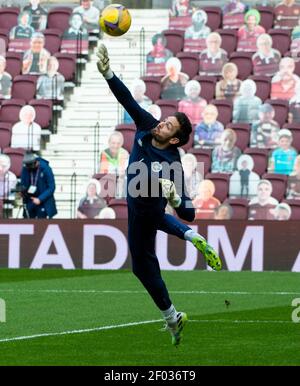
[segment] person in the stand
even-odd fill
[[[214,219],[214,212],[216,208],[220,206],[220,201],[214,196],[215,192],[215,187],[214,183],[210,180],[207,179],[200,182],[197,195],[193,201],[193,206],[194,204],[196,214],[195,219]]]
[[[234,15],[232,14],[237,14],[244,13],[247,7],[246,5],[239,0],[228,0],[230,1],[226,3],[223,9],[223,13],[224,15],[229,14]]]
[[[224,130],[221,136],[221,144],[216,147],[213,151],[212,156],[212,172],[223,173],[232,173],[236,168],[237,160],[241,154],[241,150],[237,147],[235,145],[237,141],[237,135],[235,131],[229,128]]]
[[[192,80],[187,83],[185,87],[185,91],[186,97],[179,102],[178,107],[178,111],[186,114],[190,120],[192,124],[196,124],[203,120],[203,112],[207,104],[206,100],[200,97],[201,87],[200,83],[196,80]]]
[[[256,51],[257,43],[257,39],[261,34],[265,33],[265,29],[259,25],[261,16],[259,12],[255,9],[251,9],[246,13],[245,18],[245,25],[241,27],[238,31],[238,44],[237,51],[254,52]]]
[[[292,212],[292,210],[289,204],[285,203],[279,203],[273,211],[274,217],[275,220],[280,221],[287,221],[291,218]]]
[[[23,61],[22,74],[28,74],[37,75],[46,73],[47,69],[47,62],[51,55],[44,47],[45,45],[45,37],[41,32],[37,32],[32,35],[30,44],[31,48],[24,53]]]
[[[218,32],[213,32],[206,38],[206,44],[207,48],[201,52],[200,57],[200,67],[199,74],[201,75],[216,76],[221,75],[223,66],[228,60],[228,56],[226,51],[221,48],[222,40],[221,36]]]
[[[152,104],[151,98],[150,100],[145,94],[146,90],[146,86],[145,82],[141,79],[136,79],[133,81],[132,88],[132,93],[134,98],[139,105],[147,111],[148,107]],[[124,112],[124,116],[123,120],[125,124],[130,124],[134,123],[133,119],[130,116],[125,110]]]
[[[0,98],[7,99],[11,98],[12,79],[11,75],[7,72],[5,71],[6,67],[6,60],[4,56],[0,56]]]
[[[273,106],[268,103],[265,103],[259,107],[259,120],[254,122],[253,121],[251,132],[251,147],[264,148],[273,148],[277,147],[278,143],[278,136],[280,128],[279,124],[275,120],[274,122],[275,112]]]
[[[269,170],[271,173],[275,173],[288,175],[292,172],[294,168],[294,164],[297,156],[297,151],[292,147],[293,137],[292,132],[287,129],[281,129],[278,134],[278,146],[272,153],[269,164]]]
[[[91,179],[88,183],[86,187],[86,192],[85,196],[81,199],[77,209],[77,218],[82,219],[93,219],[98,217],[101,210],[107,206],[106,201],[100,196],[101,188],[99,181],[95,179]]]
[[[275,23],[275,28],[278,28],[291,29],[297,25],[299,16],[300,16],[300,5],[295,2],[297,1],[293,0],[283,0],[283,1],[276,5],[275,9],[274,7],[275,18],[274,25]]]
[[[238,74],[238,70],[237,66],[233,63],[229,63],[231,62],[225,64],[222,70],[222,74],[223,78],[217,83],[216,88],[216,99],[224,99],[232,101],[241,94],[239,93],[242,82],[241,80],[237,78]]]
[[[251,124],[254,121],[258,120],[258,110],[262,103],[261,99],[255,95],[257,89],[256,84],[252,79],[248,79],[243,81],[240,89],[241,96],[235,99],[233,105],[233,122],[247,123]]]
[[[281,58],[281,53],[277,50],[272,47],[273,41],[271,36],[267,34],[263,34],[258,37],[257,42],[257,52],[252,56],[253,69],[254,75],[270,76],[274,76],[279,70],[279,65]]]
[[[22,195],[23,195],[24,212],[23,214],[24,218],[36,218],[40,219],[45,218],[53,218],[57,213],[56,205],[54,196],[55,188],[55,181],[53,173],[48,161],[39,157],[35,154],[29,152],[24,155],[23,166],[21,176]]]
[[[272,78],[271,95],[271,99],[281,99],[290,100],[295,96],[297,87],[300,82],[300,78],[295,74],[295,62],[293,58],[285,57],[281,59],[279,67],[279,72]]]
[[[208,17],[205,11],[203,10],[198,10],[192,14],[192,25],[186,29],[185,34],[185,39],[205,39],[210,34],[211,30],[206,24],[207,24]]]
[[[288,178],[287,197],[289,199],[295,199],[300,200],[300,155],[298,155],[295,160],[294,164],[294,168]]]
[[[217,121],[218,115],[218,108],[214,105],[210,104],[205,107],[203,114],[203,121],[198,124],[195,129],[194,140],[194,147],[199,147],[203,146],[208,147],[213,147],[221,143],[221,135],[224,130],[224,126],[221,122]]]
[[[167,74],[161,79],[162,91],[161,95],[161,99],[169,99],[178,100],[183,99],[185,95],[184,88],[189,79],[189,76],[181,71],[182,64],[179,59],[174,57],[169,59],[166,64],[166,70]]]
[[[188,154],[184,154],[181,158],[182,165],[185,176],[185,182],[188,196],[192,199],[196,197],[198,190],[199,185],[202,180],[203,180],[203,176],[201,174],[199,169],[201,165],[198,165],[196,157],[192,154],[190,153],[186,153]]]
[[[128,164],[129,154],[123,147],[124,139],[122,133],[118,131],[114,131],[110,136],[108,142],[108,148],[103,151],[100,156],[100,168],[99,173],[106,174],[111,173],[113,174],[124,175],[126,168]]]
[[[17,182],[17,178],[15,174],[11,171],[10,170],[11,165],[11,161],[7,154],[0,154],[0,199],[7,198],[10,196],[12,190],[16,188]]]
[[[161,33],[156,33],[152,38],[152,43],[153,47],[151,51],[147,54],[147,63],[154,63],[156,64],[161,63],[165,63],[169,60],[168,59],[174,56],[172,52],[167,47],[166,49],[167,41],[167,40],[165,36]]]
[[[29,12],[24,10],[19,14],[18,19],[18,25],[14,27],[10,30],[10,40],[19,39],[30,39],[36,30],[31,26],[31,16]]]
[[[278,204],[278,202],[275,198],[271,196],[273,189],[272,185],[270,181],[264,179],[259,182],[257,188],[257,196],[250,201],[248,209],[248,220],[274,220],[275,218],[273,211]]]
[[[170,15],[174,17],[188,16],[189,15],[190,7],[190,0],[173,0],[172,2],[172,6],[170,10]]]
[[[214,218],[214,220],[229,220],[231,219],[233,215],[233,211],[232,207],[228,204],[226,203],[224,203],[215,209]]]
[[[47,66],[47,74],[42,75],[38,78],[37,85],[36,90],[37,88],[37,99],[44,99],[63,100],[64,96],[63,94],[64,90],[65,79],[63,75],[58,72],[59,67],[59,63],[57,57],[51,56],[48,61]]]
[[[47,23],[47,18],[48,14],[47,10],[40,5],[40,0],[30,0],[30,4],[25,7],[24,10],[29,12],[32,18],[31,25],[34,29],[36,31],[40,31],[46,29]]]
[[[92,5],[92,1],[90,0],[81,0],[80,4],[82,4],[78,7],[74,7],[73,13],[78,13],[82,15],[84,23],[84,27],[89,31],[99,30],[99,26],[98,21],[99,21],[100,13],[99,9],[98,9]]]

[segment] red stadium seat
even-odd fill
[[[175,56],[176,56],[178,52],[182,51],[184,46],[184,35],[185,31],[181,30],[177,30],[173,29],[175,30],[164,30],[163,33],[167,40],[167,48],[172,51]]]
[[[268,29],[268,34],[272,37],[273,41],[273,48],[277,50],[283,55],[290,50],[291,39],[289,30],[275,29],[270,29],[269,31]]]
[[[166,118],[175,114],[178,110],[178,102],[175,100],[168,100],[166,99],[162,100],[160,99],[155,102],[161,109],[162,115],[161,120],[162,118],[162,120]]]
[[[49,10],[48,17],[47,28],[50,29],[58,29],[63,32],[68,28],[69,28],[69,20],[70,16],[72,13],[72,8],[66,7],[56,7]]]
[[[29,105],[33,106],[35,108],[36,114],[35,122],[39,124],[40,125],[42,129],[50,129],[51,125],[52,117],[52,113],[53,105],[51,100],[38,100],[34,99],[29,102]]]
[[[195,53],[184,52],[180,52],[177,54],[177,58],[180,59],[181,63],[182,63],[182,67],[181,71],[189,76],[190,79],[193,79],[199,72],[199,55]]]
[[[14,26],[18,25],[18,16],[20,11],[19,8],[11,7],[7,8],[0,8],[0,28],[5,30],[9,32]]]
[[[236,51],[238,38],[237,37],[237,32],[236,30],[224,29],[219,29],[215,32],[218,32],[222,38],[222,43],[221,48],[222,48],[228,53],[228,57],[229,56],[234,52]]]
[[[228,195],[229,189],[229,184],[230,176],[229,174],[219,173],[208,173],[205,177],[205,179],[211,180],[215,185],[216,190],[214,195],[220,202],[224,202]]]
[[[128,212],[127,201],[124,199],[112,199],[109,203],[109,207],[110,207],[115,210],[116,215],[116,219],[127,219],[128,217]]]
[[[264,101],[270,98],[271,86],[271,80],[269,77],[265,76],[258,76],[254,75],[249,77],[249,79],[251,79],[255,82],[257,87],[256,96],[257,96],[263,101]]]
[[[227,100],[218,100],[214,99],[209,102],[217,107],[219,113],[218,116],[217,120],[221,122],[225,126],[232,121],[232,111],[233,109],[232,102]]]
[[[3,153],[9,156],[11,161],[11,165],[10,170],[11,171],[19,178],[21,175],[23,164],[23,160],[25,152],[25,149],[19,148],[12,148],[8,147],[10,148],[4,148]]]
[[[36,92],[36,79],[35,77],[19,75],[14,78],[12,89],[12,98],[19,99],[23,99],[27,102],[28,102],[32,99],[34,99]]]
[[[60,51],[61,41],[62,35],[62,31],[58,29],[47,29],[43,31],[44,37],[45,35],[45,49],[46,49],[53,55],[58,52]]]
[[[268,99],[264,102],[267,103],[268,103],[272,105],[275,111],[275,115],[274,119],[280,126],[281,127],[287,122],[288,116],[289,106],[289,102],[285,100],[276,100]]]
[[[200,83],[201,87],[201,91],[200,96],[205,99],[208,103],[215,97],[215,92],[217,80],[217,78],[212,76],[202,76],[198,75],[193,78],[193,79],[198,81]]]
[[[134,139],[136,134],[136,128],[135,124],[120,124],[116,126],[116,131],[118,131],[122,133],[124,140],[124,142],[123,147],[130,153],[132,149],[134,143]]]
[[[238,78],[242,80],[249,78],[253,71],[252,57],[253,53],[241,52],[233,52],[230,56],[230,62],[235,63],[238,68]]]
[[[253,171],[259,175],[259,176],[263,175],[266,171],[268,166],[268,156],[269,152],[268,149],[250,148],[248,148],[244,150],[244,154],[246,154],[250,155],[253,159],[254,163],[254,167]]]
[[[188,154],[189,153],[193,154],[196,158],[198,163],[202,163],[203,165],[203,170],[205,176],[206,174],[210,172],[211,166],[212,154],[212,150],[210,149],[202,149],[196,148],[198,149],[192,148],[188,150]]]
[[[187,144],[181,147],[185,152],[186,152],[192,148],[194,143],[194,138],[195,124],[193,127],[193,130],[191,134],[190,135],[189,140]]]
[[[74,82],[76,77],[76,59],[73,55],[69,54],[56,53],[54,56],[58,59],[59,63],[59,73],[61,73],[64,77],[67,82]]]
[[[21,74],[22,68],[22,54],[13,52],[7,52],[6,55],[6,71],[14,78],[19,75]]]
[[[2,47],[2,48],[4,52],[8,50],[7,49],[9,42],[9,31],[5,29],[1,28],[1,24],[0,27],[0,40],[4,41],[4,43],[5,47]]]
[[[13,99],[9,100],[3,100],[0,111],[0,122],[16,123],[19,119],[19,113],[21,109],[25,104],[25,100],[21,99]]]
[[[272,29],[274,22],[274,8],[271,6],[259,6],[259,5],[255,7],[260,13],[261,18],[260,21],[260,25],[265,28],[266,31]]]
[[[207,26],[210,27],[211,31],[215,31],[216,30],[222,26],[222,11],[220,7],[214,6],[206,6],[201,8],[206,12],[208,17]]]
[[[159,77],[149,76],[145,76],[141,78],[145,83],[146,85],[146,90],[145,95],[149,97],[153,102],[159,99],[160,98],[161,90],[161,78]]]
[[[3,151],[1,150],[10,146],[12,131],[11,133],[12,124],[10,123],[0,122],[0,151]]]
[[[300,200],[291,199],[287,199],[283,201],[283,202],[288,204],[291,208],[292,209],[292,213],[290,219],[291,220],[300,220]]]
[[[289,123],[291,124],[286,124],[282,127],[288,129],[292,132],[293,136],[293,141],[292,145],[299,153],[300,151],[300,123]]]
[[[280,174],[270,173],[266,173],[262,175],[262,179],[266,179],[270,181],[272,183],[273,189],[272,196],[275,198],[280,202],[282,201],[286,193],[288,176]]]
[[[249,146],[250,138],[250,134],[251,128],[249,124],[243,123],[229,123],[226,128],[230,128],[234,130],[235,131],[237,135],[237,139],[236,146],[242,150],[242,151]]]
[[[237,220],[247,220],[248,218],[248,200],[246,199],[241,199],[229,199],[225,200],[225,203],[230,205],[232,207],[233,211],[232,219]]]

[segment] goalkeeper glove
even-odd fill
[[[108,52],[106,47],[104,44],[100,44],[99,48],[98,46],[97,55],[98,59],[99,59],[97,63],[98,71],[103,75],[105,79],[110,79],[113,77],[113,73],[110,67],[110,60],[108,54]]]
[[[162,189],[162,192],[164,196],[168,201],[170,205],[174,208],[178,208],[181,204],[181,200],[182,201],[179,195],[177,194],[175,184],[171,181],[167,179],[161,179],[160,177],[159,181],[161,185]]]

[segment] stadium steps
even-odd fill
[[[96,64],[97,59],[96,48],[91,55],[82,74],[81,86],[75,88],[58,122],[57,134],[51,135],[50,140],[42,154],[49,161],[55,175],[57,188],[55,194],[58,210],[57,218],[70,218],[71,202],[71,176],[75,171],[77,175],[76,198],[77,205],[82,196],[87,182],[93,175],[95,166],[94,139],[95,133],[94,128],[99,121],[100,127],[100,133],[98,155],[107,145],[107,141],[114,128],[118,124],[123,113],[115,98],[109,90],[105,81],[98,72]],[[154,34],[168,28],[168,10],[131,10],[133,21],[130,31],[124,37],[114,38],[104,35],[103,42],[108,47],[113,71],[130,87],[133,80],[141,76],[140,51],[141,46],[139,35],[140,30],[144,25],[145,31],[145,54],[151,50],[151,39]]]

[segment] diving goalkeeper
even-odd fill
[[[184,177],[178,147],[186,144],[192,131],[191,123],[184,113],[176,113],[161,122],[154,119],[152,115],[140,107],[124,84],[111,70],[107,49],[102,43],[97,52],[98,60],[97,64],[99,72],[104,76],[112,92],[134,121],[137,129],[127,171],[128,232],[129,246],[132,258],[132,266],[133,272],[144,286],[161,312],[166,322],[166,326],[172,337],[172,342],[176,347],[181,341],[183,327],[187,320],[187,315],[183,312],[177,312],[171,301],[165,284],[162,278],[158,260],[155,251],[155,241],[157,229],[191,242],[203,255],[208,265],[215,270],[221,270],[221,260],[217,254],[201,235],[197,233],[174,217],[164,212],[168,202],[176,211],[178,216],[184,220],[190,222],[194,220],[195,212],[190,200],[185,193],[184,184]]]

